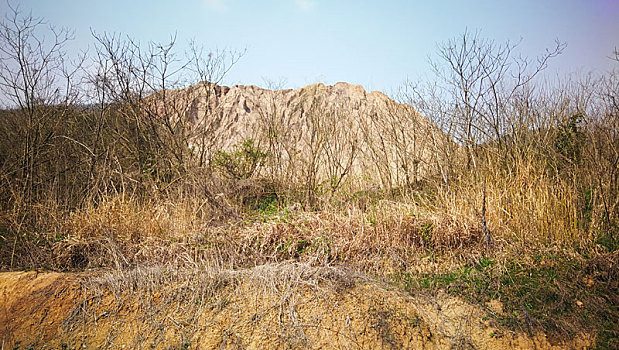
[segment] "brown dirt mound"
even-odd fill
[[[245,271],[213,269],[188,272],[158,267],[125,271],[71,274],[26,272],[0,273],[0,326],[3,348],[115,348],[204,349],[324,348],[341,349],[501,349],[512,348],[531,349],[587,348],[592,342],[591,337],[583,335],[570,342],[551,344],[543,333],[533,336],[515,333],[493,324],[486,312],[453,296],[411,296],[384,284],[329,267],[318,268],[303,264],[266,265]]]

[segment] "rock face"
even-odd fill
[[[191,146],[193,150],[211,156],[220,150],[230,150],[245,140],[253,139],[254,143],[270,155],[262,170],[267,175],[291,181],[299,181],[313,177],[316,183],[354,181],[386,187],[407,185],[435,172],[433,165],[437,150],[448,141],[444,134],[426,118],[418,114],[410,105],[397,103],[381,92],[367,92],[360,86],[341,82],[331,86],[316,84],[293,90],[270,90],[257,87],[236,85],[229,87],[203,83],[182,90],[168,91],[166,97],[157,99],[172,105],[178,119],[191,126]]]

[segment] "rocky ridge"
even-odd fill
[[[340,82],[330,87],[320,83],[293,90],[270,90],[252,86],[237,85],[229,87],[204,83],[180,90],[169,91],[165,97],[157,99],[158,103],[172,104],[178,120],[190,125],[192,132],[191,148],[212,154],[220,150],[231,150],[245,140],[251,139],[271,156],[277,167],[269,170],[269,175],[289,179],[302,178],[309,171],[315,171],[321,181],[347,176],[358,179],[362,178],[380,180],[373,185],[392,186],[406,185],[437,170],[432,165],[438,149],[448,141],[446,136],[425,117],[417,113],[411,105],[396,102],[380,91],[366,92],[361,86]]]

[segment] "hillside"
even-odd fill
[[[98,1],[97,19],[82,33],[55,26],[22,6],[7,1],[0,26],[0,349],[457,349],[619,349],[619,52],[606,44],[604,68],[585,74],[546,74],[545,70],[567,47],[561,41],[528,58],[520,41],[498,42],[475,29],[438,44],[427,66],[417,66],[419,35],[450,33],[443,20],[416,21],[421,13],[385,2],[393,17],[382,11],[339,21],[347,5],[332,16],[325,1],[295,1],[300,11],[277,14],[266,5],[247,6],[235,1],[204,1],[200,6],[223,5],[211,17],[171,2],[159,21],[153,21],[156,5],[117,8]],[[256,81],[258,75],[285,75],[288,68],[296,78],[330,72],[326,79],[376,79],[376,86],[403,80],[395,97],[344,82],[330,86],[319,83],[296,89],[267,89],[254,86],[224,86],[224,81]],[[230,71],[243,63],[245,51],[207,49],[197,40],[182,45],[173,34],[164,42],[142,42],[167,26],[151,27],[173,19],[205,34],[201,38],[225,44],[227,34],[237,35],[255,49],[247,61],[264,63],[232,78]],[[57,3],[36,9],[81,20],[79,5],[61,12]],[[137,37],[99,29],[108,27],[143,29]],[[107,11],[132,26],[115,26],[100,16]],[[200,20],[171,16],[173,9],[200,16]],[[412,67],[420,69],[427,79],[406,79]],[[82,51],[70,41],[81,45],[90,36],[89,49]],[[546,10],[537,20],[549,29]],[[479,12],[496,18],[484,3]]]
[[[308,166],[317,172],[317,183],[333,179],[341,180],[345,176],[361,179],[373,179],[365,187],[387,187],[409,185],[424,177],[436,175],[435,160],[439,151],[449,142],[447,136],[427,119],[419,114],[409,105],[396,102],[381,92],[366,92],[363,87],[342,82],[329,87],[319,83],[294,90],[270,90],[252,86],[237,85],[230,87],[215,85],[204,82],[188,88],[157,93],[147,99],[154,104],[146,108],[157,114],[171,115],[173,128],[181,124],[191,127],[189,147],[196,153],[206,152],[206,158],[220,150],[228,151],[250,139],[277,163],[278,171],[268,175],[293,181],[306,175]]]
[[[397,103],[385,95],[345,83],[328,86],[317,84],[294,90],[271,90],[250,86],[225,87],[205,82],[182,89],[161,91],[136,99],[134,95],[100,106],[54,105],[4,111],[0,130],[17,141],[0,143],[3,205],[0,218],[0,324],[3,344],[11,348],[150,348],[172,349],[235,348],[309,348],[548,349],[613,348],[617,343],[617,249],[608,207],[613,212],[613,182],[583,189],[579,179],[597,174],[603,179],[608,158],[596,158],[576,148],[598,140],[585,138],[575,123],[545,129],[537,133],[524,132],[526,143],[515,136],[463,149],[410,105]],[[577,160],[601,165],[583,173]],[[28,117],[39,122],[29,130]]]

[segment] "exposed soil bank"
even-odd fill
[[[486,311],[452,296],[411,296],[380,283],[328,269],[312,268],[306,265],[292,264],[256,268],[244,273],[224,272],[169,278],[170,271],[146,270],[121,276],[107,272],[70,274],[64,273],[12,272],[0,273],[0,332],[4,349],[81,348],[233,349],[295,348],[368,349],[574,349],[587,348],[595,341],[590,336],[582,335],[571,340],[551,341],[543,334],[518,334],[497,325]]]

